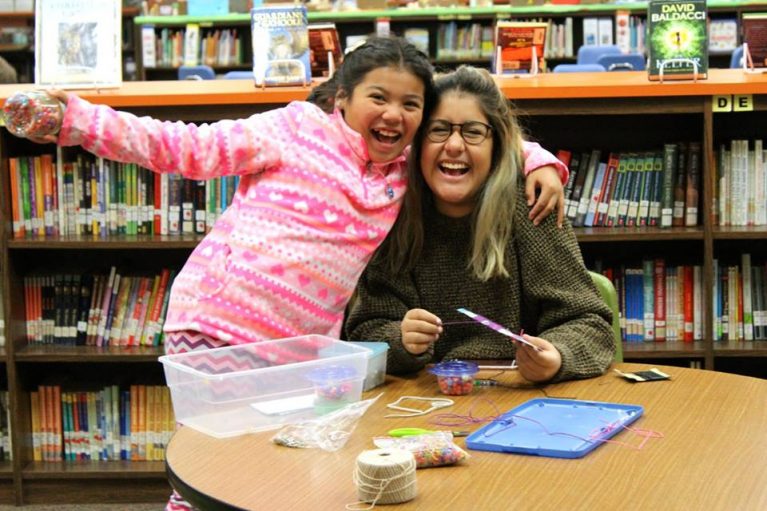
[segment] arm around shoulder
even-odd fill
[[[525,162],[524,171],[525,176],[542,167],[553,166],[559,175],[562,185],[566,184],[569,176],[569,169],[565,164],[554,155],[535,142],[523,141],[523,157]]]

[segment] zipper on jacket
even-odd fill
[[[378,172],[384,180],[386,184],[386,193],[390,200],[394,198],[394,191],[392,186],[389,181],[388,177],[378,168]],[[374,164],[371,160],[366,163],[367,171],[370,172],[373,170]]]

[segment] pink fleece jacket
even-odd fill
[[[395,222],[406,186],[406,160],[404,155],[384,164],[370,162],[363,137],[348,126],[338,112],[328,115],[311,103],[298,102],[244,119],[197,125],[139,117],[74,97],[69,100],[59,140],[60,145],[80,145],[96,155],[119,161],[136,163],[158,172],[179,173],[190,179],[203,180],[225,175],[242,176],[231,204],[194,250],[172,286],[164,330],[169,331],[193,330],[233,344],[314,333],[338,337],[345,307],[367,262]],[[537,144],[525,143],[526,173],[543,165],[555,164],[566,180],[567,168]]]

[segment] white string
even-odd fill
[[[358,501],[345,506],[348,511],[368,511],[374,508],[376,504],[393,504],[405,502],[413,499],[417,495],[416,478],[416,464],[414,456],[410,452],[399,449],[380,449],[361,453],[358,457],[353,475],[353,480],[357,489]],[[376,457],[376,462],[367,463],[365,457]],[[386,456],[393,455],[390,463],[386,463]],[[396,461],[401,457],[406,457],[406,461]],[[366,503],[367,507],[359,507]]]

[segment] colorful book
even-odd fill
[[[649,55],[648,76],[650,80],[660,80],[662,76],[665,80],[681,79],[706,78],[708,67],[707,9],[706,0],[650,0],[648,4],[648,49]]]
[[[748,63],[749,67],[760,68],[767,68],[767,12],[743,12],[741,22],[743,37],[743,41],[747,46],[750,59]]]
[[[253,69],[256,86],[271,86],[308,84],[311,80],[310,54],[309,45],[307,11],[303,5],[270,5],[251,9],[251,23],[253,58]]]
[[[339,38],[338,31],[334,23],[318,23],[308,25],[308,35],[309,47],[311,54],[311,75],[315,77],[327,77],[331,75],[331,65],[336,70],[343,56]]]
[[[688,146],[685,142],[678,143],[678,156],[676,166],[676,170],[673,187],[673,211],[672,226],[684,226],[684,212],[686,196],[687,166]]]
[[[693,142],[689,144],[688,162],[688,170],[686,188],[685,215],[685,226],[698,226],[698,209],[700,189],[701,173],[701,146],[699,142]]]
[[[497,21],[495,35],[495,43],[496,51],[493,56],[493,67],[497,74],[507,74],[532,72],[533,66],[533,53],[535,53],[537,64],[537,70],[541,71],[545,70],[544,47],[548,23],[542,22],[527,22]]]

